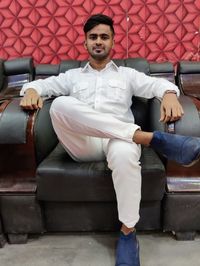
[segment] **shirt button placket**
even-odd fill
[[[99,74],[97,77],[96,87],[95,102],[95,109],[99,109],[100,105],[101,91],[102,83],[102,79]]]

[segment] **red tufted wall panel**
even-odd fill
[[[115,22],[116,35],[115,40],[115,47],[113,53],[113,58],[144,57],[151,61],[167,61],[176,62],[182,59],[200,60],[200,0],[110,0],[13,0],[0,0],[0,58],[8,59],[20,57],[32,56],[36,63],[58,63],[62,60],[67,59],[87,59],[87,54],[83,47],[84,36],[82,30],[84,22],[91,14],[98,13],[103,13],[112,16]]]

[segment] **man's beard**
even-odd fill
[[[108,58],[109,54],[90,54],[90,56],[94,59],[98,61],[102,61]]]
[[[105,49],[103,53],[99,52],[101,53],[94,52],[93,50],[89,53],[92,58],[98,61],[102,61],[108,58],[109,56],[109,52],[106,52]]]

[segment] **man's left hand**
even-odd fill
[[[161,104],[160,112],[161,111],[160,121],[165,123],[167,122],[171,122],[179,120],[184,114],[183,108],[182,107],[175,93],[168,93],[164,94]]]

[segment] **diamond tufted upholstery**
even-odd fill
[[[87,59],[87,53],[83,46],[84,36],[82,28],[85,21],[91,14],[102,13],[109,15],[114,18],[116,31],[115,42],[115,47],[113,53],[114,58],[143,57],[151,61],[163,62],[164,61],[176,62],[187,57],[189,59],[198,60],[199,32],[199,19],[200,5],[199,1],[172,1],[168,0],[162,1],[145,1],[139,0],[135,1],[131,0],[122,1],[118,0],[113,1],[99,0],[70,0],[66,1],[60,0],[31,1],[11,0],[0,1],[0,21],[1,25],[0,42],[0,57],[6,60],[20,57],[33,56],[35,62],[42,64],[46,63],[57,64],[62,60],[70,59],[81,60]]]

